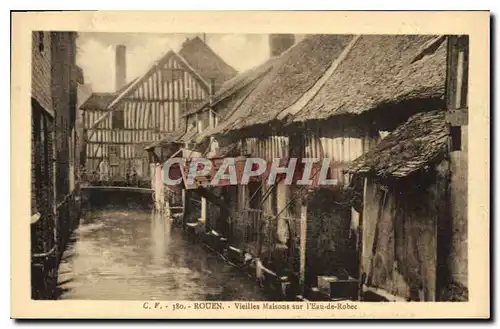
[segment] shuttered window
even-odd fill
[[[112,113],[112,128],[115,129],[124,129],[124,114],[123,110],[117,110]]]

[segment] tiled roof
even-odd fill
[[[387,104],[395,104],[414,99],[438,99],[444,97],[446,65],[446,44],[444,36],[422,35],[361,35],[353,47],[344,54],[345,58],[340,62],[333,73],[313,98],[298,112],[292,121],[320,120],[343,114],[359,114]]]
[[[218,55],[204,42],[199,37],[195,37],[184,42],[179,53],[200,76],[209,84],[210,84],[211,79],[214,79],[216,90],[220,88],[223,84],[225,82],[236,76],[238,72],[228,64]]]
[[[266,123],[276,119],[279,114],[300,99],[325,73],[329,69],[333,62],[350,42],[354,36],[348,35],[313,35],[305,38],[278,57],[272,69],[254,90],[246,98],[239,106],[238,113],[240,114],[232,126],[233,130]]]
[[[369,175],[374,175],[384,177],[390,176],[399,177],[405,177],[418,170],[423,168],[444,154],[447,146],[447,131],[445,123],[445,112],[441,110],[418,113],[408,119],[408,121],[401,125],[383,139],[382,139],[378,145],[351,163],[348,172]]]
[[[97,93],[92,93],[90,97],[82,104],[81,109],[88,110],[93,110],[106,111],[106,110],[108,106],[113,100],[116,96],[116,94],[114,93],[99,93],[95,92]]]

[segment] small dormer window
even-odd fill
[[[44,38],[44,32],[38,32],[38,49],[40,53],[43,53],[45,49]]]

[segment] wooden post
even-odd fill
[[[301,293],[304,298],[306,291],[305,282],[306,271],[306,267],[307,235],[307,195],[302,198],[301,206],[300,229],[300,269],[299,288]]]
[[[184,188],[183,187],[181,196],[182,202],[183,211],[182,218],[182,227],[184,230],[186,222],[187,218],[187,213],[186,196],[186,189]]]
[[[202,223],[206,223],[207,213],[207,202],[206,198],[202,197],[201,198],[201,215],[200,220]]]
[[[359,283],[358,296],[358,300],[361,300],[363,295],[363,288],[364,284],[363,280],[364,280],[362,261],[363,261],[363,232],[364,222],[366,214],[366,209],[365,205],[367,194],[367,189],[368,179],[365,177],[363,180],[363,198],[361,206],[361,211],[359,215],[358,234],[357,249],[358,247],[358,277]]]
[[[469,41],[467,35],[447,36],[447,59],[445,92],[446,110],[446,123],[448,130],[448,146],[450,167],[454,167],[455,172],[460,172],[463,167],[467,171],[467,151],[464,147],[462,139],[468,136],[462,132],[468,124],[468,91]],[[454,193],[461,193],[457,190],[453,191],[453,172],[448,170],[446,195],[447,205],[445,215],[440,218],[437,224],[437,243],[436,290],[435,300],[441,300],[441,293],[447,290],[448,283],[453,280],[453,257],[459,257],[454,252],[454,241],[459,241],[465,237],[453,235],[461,234],[453,226],[462,219],[456,216],[454,209],[461,207],[460,212],[466,212],[466,203],[458,205],[453,203]],[[456,153],[453,157],[451,152]]]

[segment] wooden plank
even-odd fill
[[[178,99],[179,97],[179,79],[175,79],[174,81],[173,79],[173,93],[174,91],[173,97],[174,99]]]
[[[137,111],[138,119],[137,117],[138,122],[137,129],[144,129],[144,115],[145,113],[144,108],[144,104],[145,103],[141,102],[136,106],[138,106]]]
[[[174,109],[174,123],[173,125],[174,129],[178,128],[180,125],[180,111],[179,107],[178,107]]]
[[[172,110],[173,112],[173,108],[174,104],[170,102],[169,101],[168,106],[166,111],[165,126],[165,131],[171,131],[169,130],[170,114]]]
[[[163,95],[163,99],[164,101],[169,98],[169,85],[168,80],[166,76],[166,72],[164,70],[162,73],[162,81]]]
[[[164,102],[163,115],[163,119],[162,130],[164,131],[168,131],[168,111],[170,110],[171,102],[166,102],[165,104]]]
[[[156,102],[154,102],[150,104],[150,123],[149,127],[150,129],[154,129],[156,126]]]
[[[132,129],[136,129],[138,128],[137,121],[137,103],[135,102],[132,103],[131,112],[132,112],[131,117],[131,127]]]
[[[385,290],[364,285],[362,287],[362,291],[365,292],[370,292],[380,296],[392,302],[407,302],[407,301],[404,297],[398,296],[395,295],[390,293]]]
[[[154,80],[153,76],[150,76],[148,80],[149,80],[148,86],[149,92],[148,98],[149,100],[153,100],[155,99],[154,94]]]
[[[144,86],[144,91],[146,95],[145,94],[145,99],[151,99],[151,78],[150,76],[147,80],[146,78],[146,84]]]
[[[446,111],[445,116],[445,121],[450,124],[450,125],[455,127],[468,125],[468,109],[466,108],[461,108],[463,109],[458,109]]]
[[[154,78],[155,96],[155,100],[157,101],[161,99],[161,85],[160,78],[161,70],[156,72],[155,71]]]
[[[158,105],[158,119],[158,127],[161,132],[163,130],[164,120],[164,102],[159,102]]]
[[[154,108],[153,125],[154,129],[158,129],[160,127],[160,123],[159,110],[160,106],[159,102],[155,102],[154,104]]]
[[[299,275],[299,285],[302,295],[306,294],[305,293],[306,262],[307,244],[307,198],[303,196],[301,206],[300,229],[300,248],[299,252],[300,256]]]
[[[193,100],[197,99],[197,97],[195,93],[196,83],[194,79],[191,75],[189,75],[190,85],[190,99]]]
[[[189,88],[187,72],[183,71],[182,74],[182,80],[181,87],[183,99],[187,99],[189,97],[188,94],[188,88]]]
[[[175,113],[179,111],[179,103],[177,102],[175,103],[174,104],[174,109],[169,114],[169,131],[173,131],[174,129],[173,123],[174,119]]]

